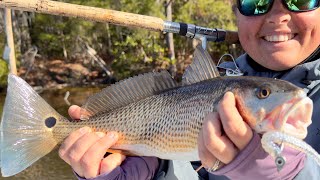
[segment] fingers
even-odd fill
[[[209,113],[206,117],[203,125],[202,132],[203,138],[203,143],[205,147],[214,157],[218,159],[225,164],[229,163],[235,158],[238,153],[238,149],[234,146],[233,142],[224,134],[222,132],[222,126],[220,120],[220,119],[217,113]],[[209,163],[213,164],[216,160],[212,158]]]
[[[68,160],[69,160],[72,167],[75,172],[79,172],[78,174],[82,176],[87,178],[85,174],[88,174],[88,170],[91,174],[92,168],[94,168],[94,162],[91,162],[93,163],[89,165],[92,167],[88,167],[87,158],[86,156],[85,158],[85,154],[101,137],[105,135],[104,134],[94,133],[87,133],[78,139],[70,148],[67,155]],[[95,174],[97,175],[98,171],[97,167]],[[94,160],[96,159],[91,157],[93,161]],[[103,150],[106,151],[106,149]]]
[[[59,150],[59,154],[62,159],[66,162],[71,165],[73,169],[79,176],[87,178],[93,178],[100,174],[100,165],[105,154],[108,149],[115,144],[118,139],[118,135],[114,132],[110,132],[106,134],[101,132],[92,132],[90,128],[84,127],[70,134],[65,140],[61,146]],[[105,161],[103,164],[111,164],[109,170],[116,167],[114,164],[117,162],[116,165],[122,162],[125,157],[121,156],[115,156],[119,158],[113,162],[109,162]]]
[[[113,145],[115,144],[118,138],[116,133],[114,132],[108,132],[107,134],[97,141],[91,146],[90,146],[81,159],[80,164],[82,168],[84,171],[84,177],[88,179],[91,178],[95,177],[100,174],[101,174],[101,170],[100,169],[103,164],[104,169],[105,167],[109,168],[110,172],[115,168],[121,164],[121,163],[125,158],[126,157],[121,155],[113,156],[112,155],[112,154],[106,157],[112,156],[114,161],[110,161],[103,159],[107,149],[108,149]]]
[[[68,112],[68,113],[72,119],[80,119],[80,113],[81,109],[80,107],[76,105],[73,105],[69,107]]]
[[[243,119],[239,113],[236,107],[236,103],[235,98],[233,93],[229,92],[227,92],[218,106],[218,112],[221,119],[222,125],[225,132],[230,140],[234,143],[237,148],[241,150],[245,148],[246,146],[250,141],[253,135],[252,129],[249,127],[247,123],[245,123]]]
[[[213,155],[206,147],[204,142],[204,138],[207,138],[203,136],[203,131],[201,130],[199,134],[198,141],[198,145],[199,157],[201,161],[203,167],[209,168],[213,166],[215,161],[218,159],[213,156]]]
[[[59,151],[59,156],[66,162],[70,165],[72,164],[67,156],[69,156],[69,151],[72,145],[84,135],[92,131],[89,127],[83,127],[71,133],[64,141],[61,145]]]
[[[204,167],[211,168],[215,164],[216,160],[220,160],[222,163],[227,164],[229,163],[236,157],[240,150],[244,149],[250,141],[253,135],[253,133],[251,129],[243,119],[239,113],[236,106],[236,101],[234,96],[232,92],[227,92],[219,104],[216,113],[209,113],[205,118],[202,129],[199,134],[198,144],[199,156],[202,163]]]
[[[121,165],[121,164],[125,159],[126,157],[123,155],[118,153],[114,153],[109,155],[101,161],[100,168],[100,174],[104,174],[109,173],[117,167]]]

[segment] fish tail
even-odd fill
[[[8,84],[7,93],[4,106],[1,124],[0,138],[1,158],[1,172],[4,177],[15,175],[28,167],[36,161],[50,152],[57,144],[57,143],[53,136],[51,125],[56,123],[55,121],[62,117],[33,90],[31,86],[22,79],[17,76],[10,74],[8,77]]]

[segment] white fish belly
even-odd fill
[[[137,144],[125,145],[121,144],[123,145],[117,145],[111,148],[118,149],[129,151],[129,152],[139,156],[152,156],[157,157],[161,159],[175,160],[192,161],[199,161],[200,159],[198,155],[198,150],[197,146],[195,149],[190,149],[190,151],[182,151],[168,152],[158,151],[155,149],[154,149],[147,145],[143,144]]]

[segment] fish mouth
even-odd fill
[[[282,110],[283,114],[282,112],[279,117],[280,126],[281,124],[280,129],[284,132],[288,134],[298,138],[303,139],[306,137],[307,133],[307,127],[311,124],[311,120],[313,107],[313,103],[311,99],[307,97],[301,97],[303,98],[294,99],[290,101],[283,106],[285,106]]]
[[[271,113],[267,114],[263,120],[255,128],[261,133],[273,130],[279,131],[295,137],[300,139],[304,139],[307,134],[307,128],[311,123],[311,119],[313,107],[313,103],[311,99],[305,95],[298,97],[294,98],[280,105],[274,109]]]

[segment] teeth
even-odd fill
[[[285,34],[283,35],[277,35],[265,36],[264,39],[270,42],[282,42],[290,40],[295,36],[292,34]]]

